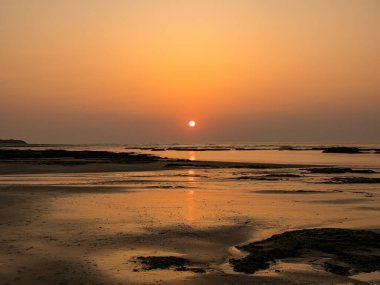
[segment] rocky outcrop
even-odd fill
[[[0,145],[27,145],[27,143],[26,142],[22,140],[8,139],[4,140],[0,139]]]
[[[255,242],[245,245],[236,247],[239,249],[249,253],[246,257],[239,259],[230,259],[230,263],[236,272],[242,272],[250,274],[262,269],[267,269],[276,261],[287,258],[302,257],[306,257],[312,265],[317,265],[318,261],[322,262],[322,266],[326,271],[340,275],[350,276],[362,272],[372,272],[380,269],[380,256],[374,253],[380,249],[380,234],[371,231],[330,228],[322,228],[320,229],[309,229],[285,232],[281,234],[275,235],[265,240]],[[323,258],[326,254],[331,256],[329,262],[323,262]]]
[[[327,147],[329,148],[324,148],[323,153],[360,153],[362,152],[360,148],[354,147]]]

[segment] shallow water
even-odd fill
[[[138,146],[118,145],[55,145],[34,147],[32,146],[23,147],[23,149],[56,149],[79,150],[99,150],[117,152],[126,152],[147,153],[163,157],[194,160],[215,161],[222,161],[262,163],[302,164],[333,165],[352,167],[380,168],[380,154],[372,151],[368,153],[351,154],[337,153],[324,153],[320,150],[278,150],[282,144],[247,144],[245,145],[184,145],[184,147],[205,148],[231,148],[231,150],[223,151],[183,151],[169,150],[161,151],[141,150],[141,147],[147,147],[142,145]],[[370,144],[354,145],[346,144],[345,146],[356,146],[365,149],[380,149],[380,144]],[[321,147],[321,145],[299,144],[290,145],[297,149],[306,149],[314,147]],[[148,147],[162,148],[178,147],[182,145],[153,145]],[[257,150],[234,150],[238,147],[249,148],[257,148]],[[322,145],[325,146],[335,146],[333,145]],[[15,149],[20,147],[11,147]]]
[[[228,259],[241,254],[230,249],[235,245],[266,238],[274,234],[289,230],[319,227],[360,228],[380,230],[380,190],[377,184],[328,184],[320,183],[334,175],[306,173],[303,169],[202,169],[141,172],[23,175],[0,175],[0,187],[13,186],[1,190],[17,200],[30,196],[30,204],[25,224],[21,221],[8,224],[4,229],[3,241],[13,240],[15,254],[29,248],[34,248],[28,252],[29,260],[41,258],[48,259],[58,251],[60,260],[72,259],[95,266],[91,274],[99,273],[107,278],[107,283],[136,284],[151,284],[163,280],[169,284],[185,280],[190,281],[199,276],[194,273],[169,270],[147,272],[138,270],[134,261],[135,256],[164,255],[184,256],[199,265],[211,274],[226,274],[232,278],[237,278],[228,263]],[[278,269],[285,273],[290,272],[302,274],[304,281],[312,274],[326,274],[308,266],[297,263],[283,263],[269,270],[256,273],[252,278],[282,276],[274,271]],[[252,180],[239,180],[240,176],[259,177],[269,174],[282,174],[288,173],[301,176],[272,181]],[[21,266],[28,267],[17,257],[12,257],[12,262],[5,261],[7,270],[15,270]],[[33,199],[46,196],[45,200],[35,203]],[[368,275],[357,275],[357,279],[369,279]],[[369,174],[367,176],[379,176],[379,174]],[[12,207],[18,210],[17,203]],[[232,284],[218,282],[214,284]],[[237,277],[245,278],[242,274]]]
[[[276,150],[260,150],[242,151],[231,150],[227,151],[144,151],[144,153],[149,153],[164,157],[195,160],[216,161],[224,161],[262,163],[298,164],[327,165],[334,165],[354,167],[370,167],[380,168],[380,154],[367,153],[359,154],[342,154],[322,153],[321,151],[311,150],[296,151]]]
[[[136,212],[144,210],[145,222],[152,221],[157,225],[166,226],[179,223],[202,227],[249,219],[259,220],[266,224],[278,224],[273,227],[277,232],[285,229],[311,227],[330,224],[355,224],[362,227],[377,227],[378,223],[376,219],[380,217],[380,206],[378,199],[380,193],[379,184],[330,184],[322,183],[333,177],[359,176],[364,177],[380,177],[380,173],[370,174],[311,174],[302,169],[285,168],[281,169],[188,169],[141,172],[91,173],[63,174],[0,175],[0,185],[25,187],[29,185],[37,187],[59,186],[58,190],[65,191],[65,187],[79,187],[80,193],[92,195],[98,199],[99,195],[107,196],[95,206],[98,214],[109,199],[113,203],[122,204]],[[91,210],[94,205],[85,208],[87,195],[82,202],[80,197],[76,198],[79,209],[85,213]],[[104,216],[110,215],[112,211],[108,206],[103,209]],[[275,175],[267,180],[257,180],[268,175]],[[291,174],[296,177],[281,177],[285,174]],[[69,200],[74,197],[64,198]],[[247,177],[251,179],[240,179]],[[283,223],[279,224],[280,219]]]

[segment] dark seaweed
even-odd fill
[[[187,266],[191,264],[190,263],[187,259],[179,257],[173,256],[150,256],[144,257],[145,256],[141,256],[137,257],[137,259],[143,266],[143,270],[169,269],[173,269],[176,271],[190,271],[196,273],[203,273],[207,272],[202,268],[196,267],[189,267]]]
[[[333,184],[352,184],[371,183],[380,183],[380,178],[366,177],[334,177],[330,179],[324,182],[324,183]]]
[[[333,167],[329,167],[327,168],[314,168],[302,169],[312,173],[329,174],[334,174],[353,173],[358,173],[369,174],[374,173],[376,172],[370,169],[364,169],[354,170],[350,168],[343,168]]]
[[[325,270],[342,275],[351,275],[355,272],[371,272],[380,269],[380,256],[372,255],[372,249],[380,249],[380,235],[372,231],[326,228],[320,229],[310,229],[286,232],[281,234],[275,235],[265,240],[252,243],[237,247],[240,249],[249,252],[249,255],[241,259],[231,259],[230,262],[236,272],[253,273],[261,269],[268,269],[271,263],[281,259],[292,257],[299,257],[304,255],[313,251],[332,254],[338,263],[342,263],[345,265],[325,265]]]
[[[323,265],[324,269],[329,272],[336,274],[345,276],[349,276],[350,274],[349,272],[350,268],[348,267],[335,264],[329,263],[330,262],[325,262]]]
[[[140,256],[136,259],[144,266],[144,270],[164,269],[168,269],[172,267],[176,267],[180,268],[185,266],[189,264],[188,260],[185,259],[180,257],[170,256],[151,256],[143,257],[145,256]]]
[[[0,159],[86,159],[116,162],[127,162],[150,161],[156,161],[160,158],[152,155],[144,154],[139,154],[124,152],[119,153],[115,152],[103,151],[79,151],[57,150],[30,150],[8,149],[0,149]]]
[[[323,149],[323,153],[360,153],[363,151],[360,148],[356,147],[328,147]]]

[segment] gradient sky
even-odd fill
[[[139,0],[132,1],[123,0],[0,0],[0,138],[24,139],[34,143],[104,143],[201,142],[258,142],[269,141],[292,142],[380,142],[380,1],[374,0]],[[189,129],[186,124],[191,118],[198,122],[197,128]]]

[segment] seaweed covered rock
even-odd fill
[[[0,159],[28,159],[26,160],[35,159],[39,160],[42,159],[71,159],[75,160],[80,159],[86,159],[91,161],[114,162],[124,163],[125,162],[135,162],[156,161],[160,159],[159,157],[147,154],[138,154],[130,152],[121,152],[99,151],[81,150],[83,151],[65,150],[55,149],[37,150],[25,149],[27,150],[13,149],[0,149]]]
[[[324,148],[322,152],[325,153],[360,153],[362,152],[360,148],[356,147],[326,147],[328,148]]]
[[[253,273],[259,270],[269,268],[270,264],[280,259],[305,256],[309,255],[317,260],[319,256],[328,254],[332,256],[332,263],[324,263],[324,270],[341,275],[351,275],[360,272],[372,272],[380,269],[380,255],[375,254],[380,248],[380,234],[371,231],[328,228],[322,228],[320,229],[310,229],[291,231],[276,235],[264,240],[236,247],[249,253],[247,256],[241,259],[231,259],[230,263],[236,272]]]
[[[151,256],[143,257],[145,256],[140,256],[136,258],[143,266],[144,271],[145,270],[164,269],[170,269],[168,268],[174,267],[178,268],[183,267],[189,264],[189,262],[185,259],[180,257],[172,256]]]
[[[205,269],[198,267],[192,267],[188,266],[191,265],[190,261],[186,259],[181,257],[171,256],[140,256],[135,259],[141,263],[143,271],[144,270],[169,269],[173,269],[176,271],[190,271],[196,273],[205,273]]]
[[[368,183],[372,184],[376,183],[380,183],[380,178],[374,177],[334,177],[323,183],[332,184],[361,184]]]
[[[271,181],[275,181],[286,180],[290,178],[297,178],[302,177],[301,175],[288,173],[273,173],[264,175],[256,176],[240,176],[235,178],[235,179],[242,180],[252,180]]]
[[[311,173],[320,174],[337,174],[352,173],[356,173],[371,174],[376,172],[370,169],[357,169],[355,170],[350,168],[336,167],[323,167],[325,168],[317,167],[319,168],[314,168],[302,169]]]

